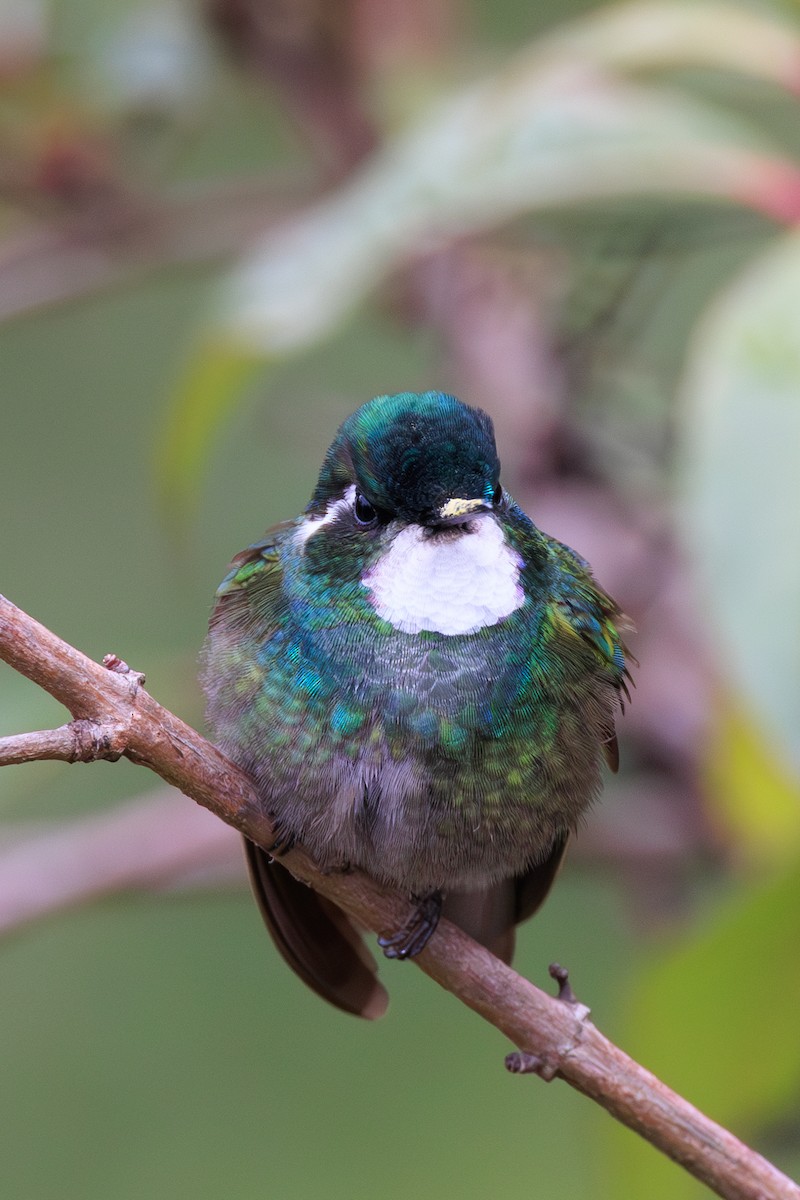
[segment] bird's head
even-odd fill
[[[519,605],[518,560],[506,542],[499,518],[505,506],[492,422],[483,411],[467,406],[451,395],[433,391],[381,396],[362,406],[343,423],[326,455],[315,490],[297,535],[310,566],[354,583],[356,578],[367,590],[376,612],[403,631],[472,632],[498,620]]]

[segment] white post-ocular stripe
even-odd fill
[[[304,547],[309,538],[326,525],[332,522],[344,511],[353,506],[356,490],[355,485],[350,485],[341,497],[329,504],[324,514],[318,517],[313,517],[306,520],[301,524],[294,536],[296,542],[300,547]]]
[[[396,629],[408,633],[428,631],[449,635],[468,634],[498,623],[521,606],[526,598],[518,579],[523,560],[506,542],[501,526],[489,515],[471,521],[469,528],[432,533],[418,525],[409,525],[397,534],[388,550],[362,578],[362,583],[368,588],[375,611]]]

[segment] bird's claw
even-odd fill
[[[378,943],[388,959],[402,959],[413,958],[424,949],[437,927],[441,915],[442,905],[442,895],[438,891],[421,898],[415,898],[417,902],[416,907],[410,918],[394,934],[378,937]]]
[[[267,854],[271,857],[280,856],[285,854],[292,850],[296,844],[297,840],[295,835],[287,829],[273,817],[272,818],[274,837],[270,845],[264,848]]]
[[[351,863],[345,859],[340,861],[333,862],[325,866],[320,866],[320,872],[323,876],[336,875],[348,875],[352,874],[354,869]]]

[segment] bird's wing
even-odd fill
[[[257,635],[267,637],[274,631],[282,605],[282,572],[279,555],[280,536],[290,527],[291,522],[285,522],[267,531],[262,539],[248,547],[235,556],[224,579],[217,590],[209,625],[211,634],[221,626],[234,633],[239,627],[246,637]]]
[[[556,561],[556,593],[548,608],[548,618],[554,629],[570,638],[574,638],[591,650],[598,675],[614,688],[623,708],[625,699],[630,699],[629,686],[632,682],[629,664],[635,662],[620,633],[621,629],[630,627],[630,623],[614,600],[596,583],[586,562],[567,546],[551,539],[551,549]],[[603,748],[607,763],[613,772],[618,769],[619,759],[613,712],[609,711]]]
[[[245,850],[251,885],[265,924],[284,960],[313,991],[343,1011],[369,1019],[375,1019],[383,1015],[388,1005],[388,994],[376,977],[375,962],[357,930],[339,907],[294,878],[287,869],[275,861],[260,847],[244,838]]]
[[[252,888],[263,918],[279,952],[301,979],[322,997],[347,1012],[375,1019],[385,1011],[389,998],[377,978],[376,966],[358,931],[341,909],[298,881],[263,850],[245,838],[245,847]],[[217,593],[211,618],[202,678],[209,693],[218,689],[214,673],[233,663],[241,672],[252,666],[256,652],[276,632],[283,609],[282,571],[279,551],[281,534],[289,528],[288,523],[269,531],[264,538],[236,556]],[[221,685],[216,703],[234,708],[238,702],[235,690],[237,671],[230,670],[230,682]]]

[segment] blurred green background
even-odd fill
[[[230,556],[275,521],[302,510],[337,423],[374,393],[442,387],[486,408],[495,420],[507,484],[536,521],[584,554],[636,623],[637,690],[621,728],[623,768],[582,832],[551,901],[520,937],[518,969],[541,984],[558,959],[603,1031],[791,1174],[800,1172],[800,249],[793,227],[800,212],[800,16],[795,5],[460,3],[450,0],[139,3],[134,0],[5,0],[0,11],[0,589],[95,659],[112,650],[143,672],[155,697],[202,729],[196,664],[213,592]],[[516,1196],[561,1193],[593,1200],[701,1196],[704,1190],[566,1086],[506,1076],[503,1039],[409,967],[382,968],[393,1003],[376,1026],[345,1019],[305,991],[268,944],[227,838],[181,862],[180,817],[162,829],[147,799],[160,782],[123,761],[86,767],[43,762],[0,772],[0,1172],[7,1195],[23,1200],[191,1195],[202,1197]],[[173,838],[174,868],[151,872],[140,821],[137,866],[93,904],[92,830],[124,813],[148,815],[153,846]],[[7,668],[0,668],[0,735],[62,723],[60,707]],[[34,914],[29,895],[48,895],[54,869],[64,892]],[[125,862],[127,827],[121,824],[114,854]]]

